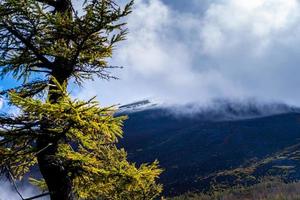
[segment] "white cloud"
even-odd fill
[[[179,1],[157,0],[138,0],[135,5],[135,9],[128,19],[129,33],[127,41],[117,48],[112,63],[125,66],[123,70],[114,72],[121,80],[106,82],[99,80],[86,84],[85,88],[78,95],[85,98],[98,95],[100,100],[105,104],[125,103],[144,98],[153,97],[174,103],[201,102],[209,101],[213,98],[239,98],[256,97],[260,99],[280,100],[295,104],[300,100],[300,95],[295,92],[296,86],[300,84],[298,73],[300,73],[298,53],[300,49],[300,6],[298,0],[221,0],[209,1],[193,0],[183,8]]]
[[[225,49],[234,49],[245,42],[251,41],[253,50],[261,49],[262,47],[266,47],[266,44],[270,44],[279,37],[289,37],[288,33],[294,30],[299,22],[300,13],[299,2],[296,0],[254,0],[250,1],[242,0],[229,0],[222,3],[213,3],[206,12],[203,29],[201,30],[202,36],[203,48],[207,53],[214,54]]]
[[[0,184],[1,185],[0,190],[0,200],[19,200],[21,199],[17,192],[15,191],[9,182],[7,182],[1,181]],[[27,198],[32,197],[41,193],[37,191],[37,190],[32,187],[26,186],[19,188],[19,191],[23,197],[23,198]],[[43,197],[38,199],[42,200],[47,200],[50,198],[46,197]]]
[[[4,104],[4,101],[1,97],[0,99],[0,111],[2,109]]]

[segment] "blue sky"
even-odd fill
[[[300,2],[295,0],[176,0],[136,0],[134,11],[128,18],[129,35],[127,41],[117,46],[114,56],[110,61],[113,65],[124,66],[124,69],[112,72],[121,79],[109,81],[97,80],[85,83],[83,88],[72,87],[73,96],[86,99],[97,95],[99,100],[105,105],[116,104],[122,104],[145,98],[152,98],[162,101],[176,104],[192,102],[204,103],[216,98],[242,99],[253,98],[263,101],[280,101],[300,106],[300,95],[297,91],[300,84],[299,71],[300,53]],[[1,82],[1,87],[6,87],[10,82]]]

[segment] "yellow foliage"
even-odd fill
[[[87,102],[83,101],[73,100],[65,93],[57,104],[53,104],[47,101],[43,103],[41,100],[32,98],[22,98],[16,93],[10,93],[10,101],[22,111],[22,115],[27,120],[40,124],[44,123],[44,130],[39,130],[39,126],[32,127],[33,131],[44,132],[59,138],[62,142],[58,144],[58,149],[54,159],[59,161],[63,167],[67,169],[69,177],[73,180],[73,190],[79,199],[101,199],[116,200],[120,199],[125,200],[154,199],[158,197],[162,190],[162,186],[156,183],[157,180],[162,170],[158,168],[158,161],[151,164],[143,164],[138,167],[134,163],[130,163],[126,160],[127,155],[124,149],[118,149],[116,145],[118,138],[122,136],[122,129],[124,116],[118,117],[114,116],[115,109],[112,107],[100,108],[98,102],[93,99]],[[28,172],[30,167],[36,164],[35,155],[35,151],[25,156],[16,154],[11,164],[14,174],[20,178]],[[0,150],[0,155],[8,160],[12,159],[11,156],[15,149],[2,148]],[[16,146],[12,147],[22,146],[24,141],[12,135],[9,137],[15,137]],[[34,184],[40,186],[44,189],[45,185],[42,181],[31,179]],[[39,135],[32,135],[28,136],[28,140],[34,141]],[[21,152],[27,152],[28,148],[34,150],[33,146],[27,145]]]

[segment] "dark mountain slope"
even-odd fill
[[[300,142],[300,114],[294,113],[290,110],[286,113],[262,117],[255,112],[256,116],[251,115],[251,119],[245,119],[248,112],[243,113],[242,118],[239,112],[235,113],[230,113],[230,118],[226,118],[224,114],[218,115],[217,111],[211,112],[199,113],[194,115],[186,114],[175,115],[171,114],[168,109],[153,108],[134,112],[129,112],[129,118],[125,124],[125,136],[120,143],[128,150],[129,159],[137,163],[148,162],[158,159],[165,171],[161,177],[161,181],[165,186],[166,194],[174,195],[183,193],[190,190],[201,190],[206,189],[209,185],[211,178],[204,178],[214,176],[216,172],[234,169],[248,164],[249,162],[262,160]],[[265,171],[258,174],[265,175]],[[281,164],[286,164],[284,159]]]

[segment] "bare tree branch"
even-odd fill
[[[47,4],[54,7],[57,5],[56,1],[52,0],[36,0],[39,2]]]
[[[13,186],[17,193],[20,197],[22,200],[24,200],[24,199],[21,193],[20,193],[15,181],[15,179],[12,174],[9,168],[6,166],[6,170],[8,171],[9,177],[10,180]]]
[[[25,200],[31,200],[35,199],[46,196],[50,195],[49,191],[48,193],[45,193],[38,195],[28,198],[24,199]]]

